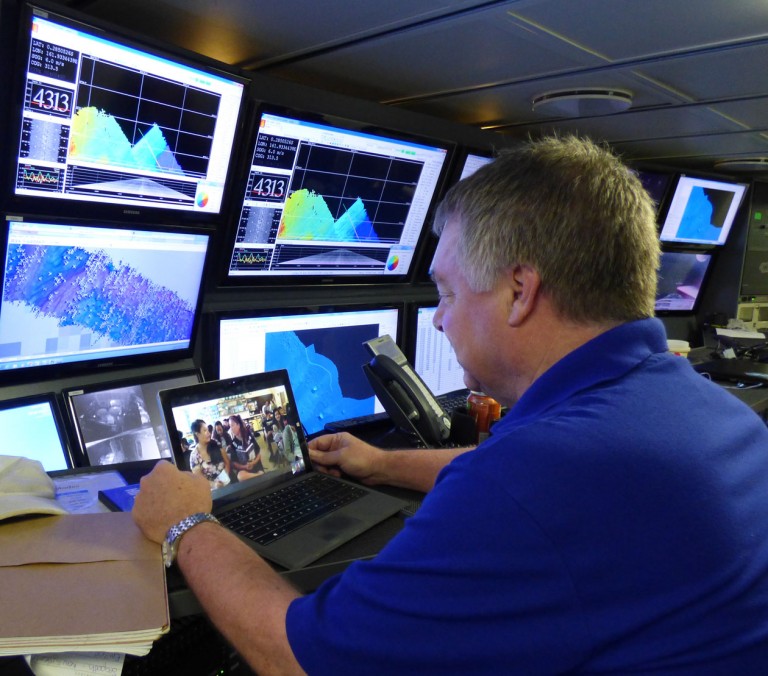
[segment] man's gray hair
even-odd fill
[[[543,292],[549,295],[561,316],[578,322],[625,321],[653,316],[660,253],[654,204],[635,174],[606,148],[584,139],[571,136],[538,139],[502,152],[499,157],[450,189],[437,209],[433,231],[439,235],[448,219],[455,219],[461,229],[459,238],[461,269],[474,291],[491,290],[501,272],[518,264],[530,265],[540,273]]]

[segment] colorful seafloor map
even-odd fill
[[[9,247],[3,302],[22,304],[37,316],[55,318],[61,326],[80,326],[108,339],[115,345],[141,345],[189,339],[194,319],[194,308],[174,292],[148,279],[130,266],[114,262],[107,253],[69,246],[38,246],[24,244]]]
[[[369,218],[363,201],[358,197],[338,218],[334,217],[323,198],[312,190],[302,189],[294,192],[287,201],[283,213],[278,233],[278,238],[302,240],[318,240],[339,242],[380,241]]]

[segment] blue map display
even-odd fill
[[[374,413],[375,397],[361,366],[371,360],[361,343],[379,336],[379,326],[374,325],[341,327],[268,333],[265,342],[265,370],[287,369],[292,385],[299,415],[307,433],[311,434],[321,431],[326,423]]]
[[[734,196],[732,192],[697,186],[692,188],[677,234],[678,238],[717,242],[720,236],[723,225]]]

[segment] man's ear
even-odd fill
[[[528,265],[517,265],[508,272],[508,279],[512,296],[512,302],[508,320],[508,324],[513,327],[520,326],[533,311],[539,298],[539,294],[541,283],[541,278],[537,270]]]

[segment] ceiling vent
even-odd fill
[[[749,172],[760,171],[768,171],[768,157],[753,157],[755,158],[732,159],[722,160],[715,162],[715,168],[719,170],[728,171],[745,171]]]
[[[625,111],[631,106],[633,98],[632,93],[626,90],[611,88],[581,88],[576,89],[549,91],[534,97],[532,104],[533,110],[550,116],[567,117],[583,117],[613,114]]]

